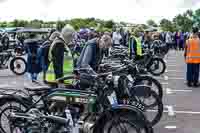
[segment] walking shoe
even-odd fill
[[[199,87],[200,86],[198,82],[196,84],[195,82],[193,86],[195,87]]]
[[[192,83],[190,82],[188,82],[187,85],[188,87],[192,87]]]

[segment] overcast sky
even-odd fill
[[[197,9],[197,7],[200,7],[200,0],[0,0],[0,21],[18,19],[35,19],[52,20],[56,20],[61,19],[59,20],[74,18],[80,18],[93,17],[107,20],[112,19],[116,21],[122,21],[136,23],[145,23],[149,19],[155,19],[158,23],[160,19],[164,18],[172,19],[176,15],[183,12],[188,9]]]

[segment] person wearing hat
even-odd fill
[[[51,36],[50,39],[53,40],[53,41],[50,46],[48,54],[48,59],[50,62],[50,66],[49,64],[48,69],[46,72],[45,79],[46,83],[55,83],[56,81],[56,79],[61,78],[64,76],[72,74],[74,65],[72,55],[68,45],[72,40],[73,39],[73,35],[75,32],[74,28],[69,25],[66,25],[62,30],[60,34],[55,33],[55,36]],[[71,81],[67,80],[69,81],[62,81],[65,83],[71,83]],[[54,35],[53,33],[52,35]]]
[[[129,47],[129,54],[130,58],[136,57],[136,59],[137,59],[141,58],[139,57],[142,56],[142,38],[141,40],[140,35],[138,31],[134,31],[130,37],[129,42],[128,49]]]
[[[187,74],[186,72],[187,78],[187,84],[190,88],[192,86],[196,87],[198,86],[199,72],[200,56],[200,40],[198,36],[198,29],[197,27],[193,27],[192,31],[193,33],[190,37],[186,42],[184,57],[185,55],[185,61],[187,64]]]

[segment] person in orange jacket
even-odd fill
[[[198,29],[197,27],[193,27],[193,32],[192,30],[193,34],[190,37],[186,42],[185,51],[185,55],[184,53],[186,64],[187,62],[187,74],[186,72],[187,78],[187,84],[190,88],[192,86],[196,87],[199,86],[198,82],[199,76],[199,72],[200,56],[200,40],[198,34]]]

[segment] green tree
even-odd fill
[[[178,29],[179,30],[181,30],[185,32],[188,31],[190,31],[193,25],[193,20],[185,14],[182,15],[180,14],[176,16],[173,20],[174,23]]]
[[[162,19],[160,22],[160,26],[163,31],[172,31],[170,32],[174,31],[174,27],[172,22],[170,20],[166,19]]]
[[[147,25],[150,26],[157,27],[157,25],[155,21],[151,19],[147,21]]]
[[[195,10],[195,11],[193,15],[193,20],[194,24],[195,24],[200,27],[200,9],[199,9]]]
[[[107,21],[105,21],[104,24],[105,28],[112,29],[114,25],[114,22],[111,20]]]
[[[57,21],[56,25],[56,29],[59,31],[63,30],[61,29],[67,24],[63,21]]]

